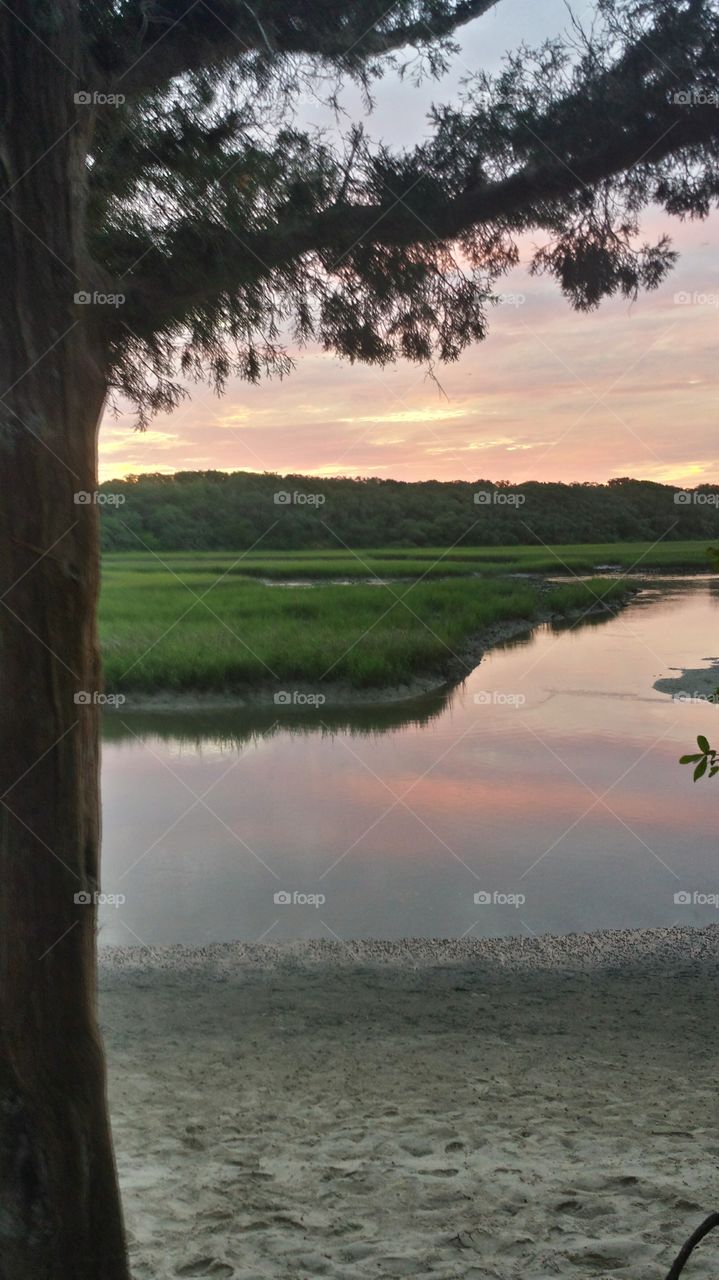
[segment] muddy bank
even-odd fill
[[[653,687],[660,692],[668,694],[677,701],[707,701],[719,703],[719,657],[705,657],[704,662],[710,665],[699,668],[678,668],[675,675],[660,678],[655,682]]]

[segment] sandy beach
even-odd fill
[[[538,1280],[551,1276],[661,1280],[680,1245],[717,1200],[716,993],[719,974],[719,927],[459,942],[245,944],[103,951],[102,1010],[109,1059],[111,1106],[136,1280],[177,1277],[298,1278],[430,1277],[434,1280]],[[716,1277],[719,1242],[711,1235],[695,1253],[685,1273],[694,1280]]]

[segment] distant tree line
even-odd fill
[[[593,543],[631,540],[719,538],[719,484],[689,490],[628,478],[612,479],[607,484],[526,482],[517,486],[484,480],[407,482],[374,478],[315,479],[307,476],[206,471],[138,475],[104,483],[98,492],[105,550],[140,550],[143,544],[155,550],[247,549],[257,543],[264,549],[310,549],[350,547],[416,547],[460,544],[482,546],[527,544],[539,539],[548,543]]]

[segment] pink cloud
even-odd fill
[[[560,295],[554,282],[530,277],[524,267],[501,287],[525,302],[493,307],[489,339],[467,351],[458,363],[438,370],[441,393],[423,369],[405,364],[383,371],[346,364],[313,348],[296,354],[296,372],[286,380],[253,387],[233,381],[221,400],[205,387],[191,388],[192,399],[170,417],[159,417],[145,436],[133,432],[131,416],[106,422],[99,441],[102,478],[153,470],[211,469],[392,476],[403,479],[456,478],[603,480],[622,473],[683,483],[716,480],[716,412],[715,337],[719,314],[719,272],[715,250],[719,218],[704,223],[670,226],[682,255],[679,267],[656,294],[644,295],[633,304],[614,300],[592,315],[576,315]],[[667,227],[667,220],[656,213],[647,222],[648,239]]]

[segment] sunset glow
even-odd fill
[[[687,485],[716,480],[716,350],[719,321],[719,218],[685,224],[654,209],[644,216],[638,242],[654,242],[667,233],[681,258],[657,292],[642,295],[633,303],[616,299],[592,314],[575,314],[553,281],[531,277],[526,267],[537,244],[530,238],[521,246],[523,264],[495,286],[505,299],[490,309],[488,339],[468,350],[457,364],[428,370],[407,364],[382,370],[344,363],[318,349],[290,350],[296,367],[288,379],[252,386],[231,381],[220,400],[204,385],[190,387],[191,397],[170,417],[159,417],[144,436],[134,433],[132,415],[107,419],[99,439],[102,480],[133,473],[204,469],[266,471],[315,475],[373,475],[403,479],[605,480],[623,474]],[[374,110],[368,118],[360,95],[347,88],[343,101],[349,118],[365,118],[369,135],[398,147],[415,144],[427,136],[430,103],[456,100],[463,78],[481,66],[497,71],[506,52],[516,45],[518,31],[530,45],[567,28],[567,9],[562,0],[548,0],[541,8],[520,0],[508,0],[462,30],[462,47],[446,77],[416,86],[389,73],[376,88]],[[308,122],[332,127],[333,118],[317,116],[316,101],[304,106]],[[576,15],[590,14],[592,5],[579,0]]]
[[[656,294],[642,297],[635,303],[613,302],[592,315],[576,315],[551,284],[516,274],[515,289],[527,297],[521,306],[496,306],[488,340],[468,351],[456,365],[436,369],[439,388],[424,370],[407,364],[384,370],[349,365],[315,349],[295,352],[296,368],[287,380],[254,386],[233,382],[220,400],[205,385],[190,388],[191,397],[170,417],[159,417],[145,434],[135,432],[131,415],[106,420],[100,439],[101,477],[106,479],[138,472],[206,469],[268,471],[317,475],[375,475],[405,479],[605,480],[622,474],[688,485],[716,480],[716,346],[719,323],[719,272],[716,265],[717,220],[702,226],[673,228],[683,256],[671,279]],[[689,295],[691,302],[675,301],[675,295]]]

